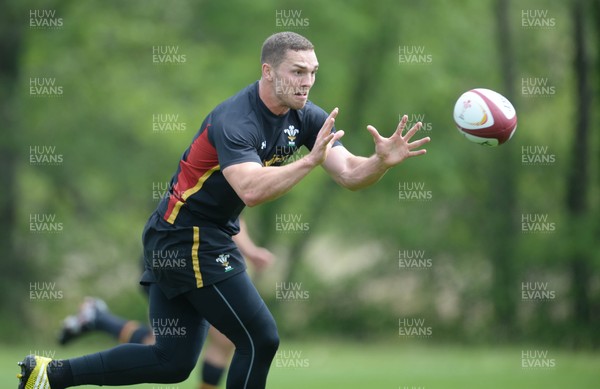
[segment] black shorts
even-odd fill
[[[140,281],[142,285],[157,283],[168,298],[170,298],[193,289],[210,285],[242,272],[246,269],[245,262],[231,236],[218,227],[214,225],[182,227],[169,224],[156,212],[150,218],[144,230],[143,237],[145,270]]]

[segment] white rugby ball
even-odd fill
[[[456,125],[458,129],[468,140],[482,145],[491,146],[498,146],[508,141],[513,135],[517,126],[517,116],[514,108],[510,101],[500,94],[492,90],[483,88],[476,88],[463,93],[458,99],[455,105],[453,114]]]

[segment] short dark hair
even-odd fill
[[[308,50],[314,50],[313,44],[306,38],[299,34],[292,32],[280,32],[274,34],[267,38],[263,44],[261,52],[261,64],[267,63],[276,68],[283,60],[288,49],[289,50],[299,51]]]

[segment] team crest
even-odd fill
[[[234,267],[230,266],[228,258],[230,257],[230,254],[220,254],[216,261],[217,262],[221,263],[224,268],[225,272],[227,272],[233,270],[233,268]]]
[[[295,141],[296,137],[300,130],[295,128],[295,126],[291,125],[290,124],[288,128],[284,130],[284,133],[287,134],[288,140],[288,146],[295,146]]]

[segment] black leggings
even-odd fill
[[[150,286],[150,321],[156,340],[155,345],[124,344],[105,351],[69,360],[75,386],[86,384],[116,386],[143,383],[177,383],[186,379],[195,366],[210,323],[230,339],[236,348],[227,378],[227,388],[265,388],[268,371],[279,344],[277,329],[274,319],[245,272],[218,283],[191,291],[168,300],[156,284]]]

